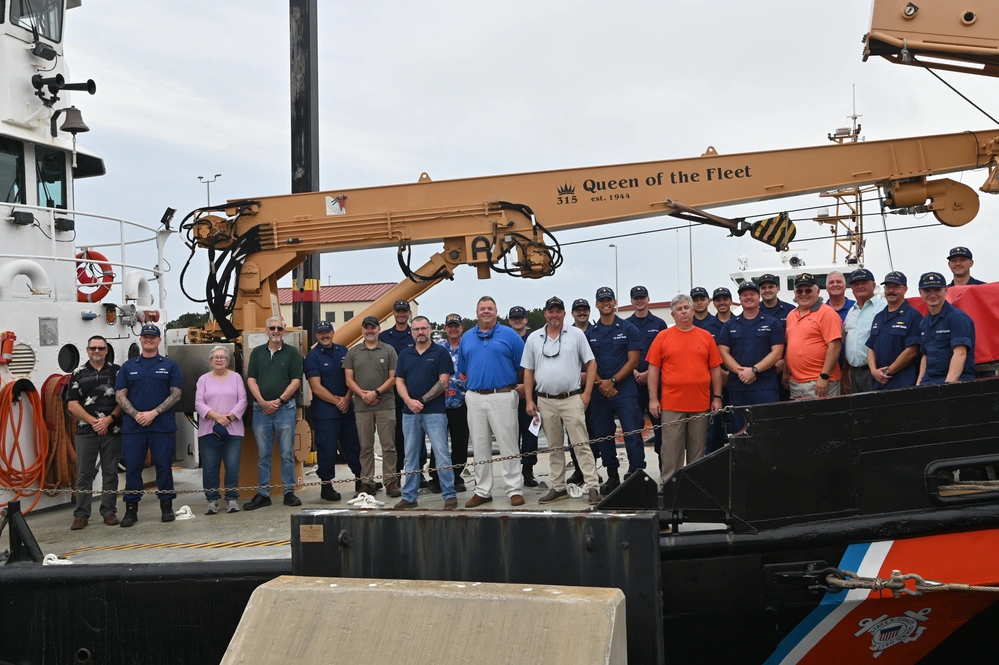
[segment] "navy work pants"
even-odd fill
[[[160,500],[176,499],[172,471],[172,464],[175,451],[175,432],[141,432],[122,435],[122,459],[126,468],[125,490],[142,490],[144,486],[142,473],[147,451],[151,451],[152,460],[156,470],[157,495]],[[138,503],[141,499],[143,494],[132,494],[126,493],[122,499],[127,503]]]
[[[734,391],[729,393],[729,404],[734,407],[749,406],[760,404],[775,403],[781,401],[780,392],[776,389],[764,389],[762,390]],[[732,434],[737,434],[746,426],[746,420],[743,412],[737,409],[731,416],[730,430]]]
[[[609,399],[595,399],[590,403],[591,421],[594,437],[599,438],[615,435],[616,429],[615,416],[620,423],[623,432],[641,430],[644,425],[644,419],[639,409],[636,396],[626,397],[619,395]],[[639,432],[625,436],[625,447],[629,462],[629,471],[646,468],[644,445],[642,432]],[[597,444],[604,467],[610,469],[619,467],[620,463],[616,456],[616,441],[611,439]]]
[[[313,418],[315,433],[314,441],[317,453],[317,476],[324,481],[329,481],[335,478],[336,451],[338,447],[355,477],[361,477],[360,447],[354,411],[349,411],[338,418]]]
[[[519,443],[520,453],[536,453],[524,457],[520,460],[523,466],[529,466],[533,467],[537,462],[538,436],[530,432],[529,427],[533,418],[526,413],[526,399],[520,398],[518,404],[518,413],[519,433],[520,439]]]

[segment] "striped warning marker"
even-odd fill
[[[787,212],[783,212],[776,216],[757,221],[752,224],[751,233],[752,237],[780,250],[785,250],[796,234],[796,229]]]
[[[267,540],[263,541],[213,542],[191,543],[141,543],[99,546],[84,546],[70,551],[59,556],[60,559],[66,559],[74,555],[86,552],[105,551],[121,551],[151,549],[223,549],[261,547],[275,547],[290,546],[290,540]]]

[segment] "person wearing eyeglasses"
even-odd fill
[[[301,506],[301,501],[295,494],[295,467],[294,444],[297,411],[296,394],[302,384],[303,362],[299,350],[283,342],[285,323],[282,317],[269,317],[266,322],[268,343],[252,349],[247,367],[247,386],[253,398],[252,409],[252,427],[258,450],[258,485],[262,488],[271,484],[271,469],[273,449],[276,437],[281,461],[281,480],[283,487],[283,503],[287,506]],[[248,511],[271,505],[269,490],[258,489],[253,498],[242,506]]]
[[[404,349],[412,347],[415,342],[410,324],[412,309],[408,300],[400,299],[393,304],[393,316],[395,323],[392,327],[380,332],[378,336],[380,341],[392,347],[399,356]],[[395,398],[395,438],[397,471],[402,471],[405,457],[403,422],[402,418],[404,405],[396,391]],[[420,459],[421,470],[426,464],[427,460],[427,452],[424,444]],[[421,473],[420,480],[420,488],[429,487],[428,481]]]
[[[569,499],[565,478],[565,455],[562,447],[564,434],[567,429],[570,440],[586,441],[588,436],[585,419],[585,410],[589,404],[596,375],[596,363],[585,334],[576,327],[565,324],[564,302],[559,297],[550,297],[545,304],[546,327],[528,336],[521,362],[524,369],[525,393],[527,397],[526,411],[532,418],[540,413],[550,452],[552,489],[538,501],[543,504]],[[577,468],[581,470],[589,504],[594,505],[600,502],[599,485],[593,453],[587,444],[577,449]],[[585,384],[580,381],[580,366],[585,367]]]
[[[118,468],[121,452],[121,408],[116,402],[114,385],[120,366],[107,361],[108,343],[104,337],[98,335],[89,338],[86,350],[89,360],[73,371],[67,392],[67,408],[77,420],[75,446],[77,458],[76,505],[71,530],[80,530],[88,525],[93,497],[91,493],[96,476],[98,459],[102,476],[102,490],[109,493],[101,496],[100,512],[105,525],[112,526],[120,524],[116,512],[116,492],[118,488]]]
[[[498,323],[496,302],[491,296],[484,296],[479,299],[476,309],[477,325],[464,333],[459,348],[457,372],[466,376],[469,430],[476,464],[474,470],[476,484],[475,493],[465,504],[465,508],[473,508],[492,501],[493,465],[486,462],[492,458],[492,440],[494,436],[501,455],[515,457],[501,462],[502,476],[512,506],[524,505],[522,469],[519,458],[517,408],[519,399],[514,387],[522,381],[522,371],[519,365],[525,343],[512,328]]]
[[[174,361],[160,354],[161,333],[159,327],[147,322],[140,330],[140,355],[125,362],[117,374],[115,383],[116,399],[124,414],[122,429],[122,457],[126,470],[126,490],[136,491],[123,496],[127,511],[120,522],[120,527],[131,527],[138,521],[137,511],[144,487],[142,474],[147,454],[150,453],[156,470],[157,495],[160,501],[161,522],[172,522],[175,518],[171,502],[176,496],[172,471],[177,424],[172,410],[182,395],[183,377],[179,365]]]
[[[795,296],[799,306],[788,314],[785,325],[786,349],[786,362],[782,381],[789,390],[791,399],[832,396],[841,395],[841,375],[839,359],[842,346],[842,322],[838,314],[830,307],[819,300],[819,289],[815,279],[810,273],[802,273],[795,277]]]
[[[195,407],[199,416],[198,437],[205,495],[208,502],[205,515],[218,515],[221,495],[218,490],[220,479],[220,465],[225,464],[224,482],[227,513],[240,512],[239,502],[238,483],[242,440],[245,434],[242,419],[247,406],[247,396],[242,377],[228,368],[230,361],[228,350],[224,346],[216,345],[211,349],[209,357],[212,370],[199,377],[196,389]]]

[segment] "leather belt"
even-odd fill
[[[558,394],[549,394],[538,392],[538,396],[543,398],[560,400],[569,398],[573,396],[579,395],[583,392],[582,389],[577,389],[575,390]]]
[[[495,389],[477,390],[470,391],[479,394],[488,395],[486,394],[505,393],[514,390],[515,386],[507,386],[506,387]]]

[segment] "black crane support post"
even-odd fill
[[[318,53],[318,0],[289,0],[290,32],[291,161],[292,193],[320,192],[319,170]],[[319,318],[320,259],[319,255],[310,255],[293,272],[293,325],[302,327],[307,340],[306,349],[313,343],[314,331]]]

